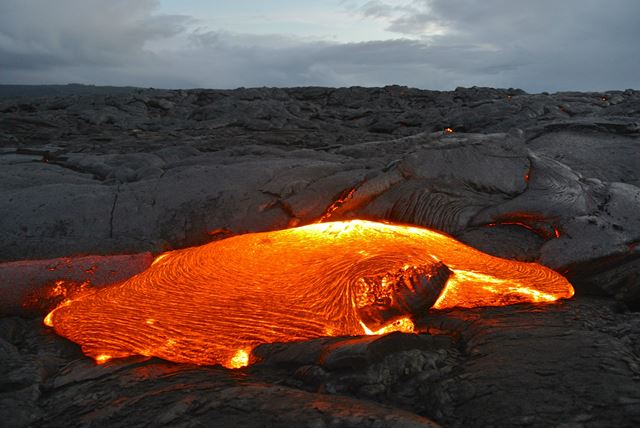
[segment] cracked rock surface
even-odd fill
[[[241,370],[179,365],[155,359],[114,361],[99,367],[81,355],[75,345],[55,336],[19,308],[17,297],[33,284],[22,280],[19,293],[14,285],[19,278],[6,262],[0,270],[0,416],[12,426],[196,426],[212,424],[262,426],[637,426],[640,422],[639,322],[640,282],[640,92],[528,94],[513,89],[462,88],[442,93],[395,86],[382,88],[313,88],[168,91],[145,89],[58,88],[55,94],[18,98],[0,97],[0,262],[150,252],[154,254],[246,232],[278,229],[324,220],[363,218],[393,221],[436,228],[486,252],[508,258],[542,263],[566,275],[578,291],[574,300],[554,305],[523,305],[430,313],[417,321],[423,334],[357,338],[328,338],[298,343],[262,345],[253,352],[260,362]]]

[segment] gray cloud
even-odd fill
[[[58,0],[54,2],[39,0],[7,0],[0,3],[0,62],[3,67],[24,68],[55,65],[112,65],[125,64],[135,59],[143,50],[144,44],[151,40],[171,37],[183,31],[190,18],[181,16],[160,16],[152,14],[157,2],[150,0],[141,0],[133,2],[122,0],[111,0],[107,2],[99,0]]]
[[[429,46],[438,50],[452,48],[452,52],[466,53],[457,69],[466,75],[473,73],[481,81],[487,81],[496,86],[517,86],[532,90],[590,89],[594,90],[633,87],[640,87],[640,49],[637,43],[640,38],[640,27],[637,23],[640,15],[640,2],[633,0],[611,0],[606,2],[597,0],[539,0],[535,1],[499,0],[468,1],[464,0],[415,0],[399,8],[396,1],[387,3],[375,0],[376,17],[388,19],[388,31],[407,36],[428,35],[429,29],[437,26],[447,28],[445,34],[432,37]],[[361,4],[360,13],[364,16],[370,16],[373,2]],[[439,64],[447,63],[446,59],[438,58]],[[473,54],[476,48],[485,53]]]
[[[354,18],[382,20],[400,38],[359,43],[342,43],[296,39],[285,35],[264,36],[220,32],[198,27],[197,19],[185,16],[158,14],[157,1],[93,0],[4,0],[0,5],[0,83],[65,83],[69,82],[166,87],[211,87],[324,85],[328,86],[404,84],[423,88],[442,89],[473,85],[521,87],[530,91],[621,89],[640,86],[640,63],[637,44],[640,34],[636,21],[640,13],[640,3],[633,0],[576,0],[554,1],[478,0],[350,1]]]

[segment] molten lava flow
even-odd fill
[[[64,302],[47,316],[46,322],[60,334],[81,345],[84,352],[99,362],[135,354],[159,357],[174,361],[240,367],[251,363],[251,349],[261,343],[293,341],[331,335],[377,334],[395,330],[412,331],[411,315],[433,306],[439,308],[502,305],[519,302],[546,302],[573,296],[573,288],[561,275],[537,264],[516,262],[489,256],[440,233],[422,228],[354,220],[341,222],[322,223],[278,231],[240,235],[201,246],[162,254],[149,269],[124,282],[76,296]]]

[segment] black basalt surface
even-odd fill
[[[460,88],[448,93],[394,86],[382,88],[312,88],[173,91],[129,88],[83,88],[43,88],[42,96],[14,97],[9,87],[0,90],[0,261],[166,250],[204,243],[231,234],[278,229],[317,221],[359,218],[387,220],[436,228],[493,255],[545,264],[568,277],[577,289],[575,299],[557,304],[432,311],[417,320],[421,334],[355,338],[328,338],[299,343],[263,345],[254,351],[258,363],[240,370],[175,364],[155,359],[129,359],[98,366],[36,320],[0,314],[0,420],[8,426],[436,426],[638,426],[640,415],[640,251],[640,92],[528,94],[514,89]]]

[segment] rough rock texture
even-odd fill
[[[0,416],[12,426],[244,424],[254,426],[428,426],[430,419],[446,426],[634,426],[640,423],[638,315],[640,296],[640,92],[529,94],[513,89],[460,88],[452,92],[433,92],[395,86],[382,88],[316,88],[165,91],[122,88],[115,90],[77,87],[46,89],[47,97],[0,98],[0,260],[4,262],[95,254],[157,253],[249,231],[272,230],[315,221],[359,217],[396,221],[437,228],[491,254],[544,264],[565,274],[577,288],[576,300],[559,305],[434,312],[420,322],[423,329],[439,336],[388,336],[384,338],[330,339],[285,345],[267,345],[254,351],[263,361],[242,371],[176,365],[157,360],[112,362],[98,367],[81,357],[74,346],[41,329],[37,320],[0,317]],[[0,290],[13,289],[6,280]]]
[[[420,320],[421,335],[394,333],[384,337],[328,338],[299,343],[263,345],[254,352],[261,361],[245,369],[230,371],[217,367],[200,367],[149,359],[115,360],[99,367],[81,355],[77,347],[52,334],[37,322],[15,318],[0,318],[0,354],[5,362],[0,372],[0,416],[12,426],[196,426],[218,424],[225,426],[434,426],[432,419],[444,426],[568,426],[603,427],[637,426],[640,422],[640,342],[636,333],[640,327],[640,318],[634,313],[625,313],[609,300],[585,297],[560,304],[537,306],[531,305],[432,312]]]
[[[28,260],[4,263],[0,263],[0,314],[32,317],[45,314],[59,304],[66,298],[70,298],[72,293],[82,291],[91,287],[100,287],[122,281],[147,269],[154,260],[150,252],[130,255],[98,256],[73,257],[42,260]]]

